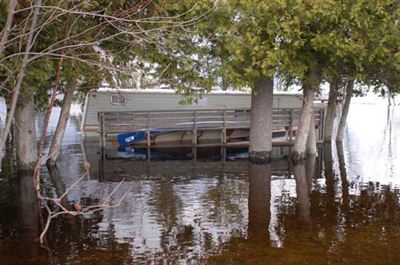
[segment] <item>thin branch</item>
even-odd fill
[[[0,57],[1,57],[5,47],[5,43],[7,42],[9,33],[10,33],[13,20],[14,16],[15,7],[17,2],[17,0],[10,0],[8,4],[7,17],[6,23],[3,31],[1,35],[0,46]]]
[[[75,187],[84,179],[88,176],[89,164],[86,162],[84,162],[85,171],[80,178],[79,178],[68,188],[65,191],[62,195],[57,198],[52,198],[40,195],[38,195],[48,213],[46,223],[40,235],[39,240],[42,245],[43,245],[46,234],[48,230],[53,219],[59,216],[66,215],[76,216],[81,215],[89,215],[102,210],[113,208],[120,206],[125,199],[129,195],[130,189],[126,192],[120,197],[116,203],[112,204],[110,201],[112,197],[120,188],[125,182],[125,179],[124,179],[118,183],[107,197],[99,204],[89,206],[81,208],[81,206],[74,206],[75,210],[70,210],[65,207],[62,203],[62,201],[74,187]],[[52,210],[49,205],[49,203],[53,203],[58,210]]]

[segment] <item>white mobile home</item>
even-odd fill
[[[231,91],[216,91],[205,95],[194,104],[181,104],[182,96],[171,90],[159,89],[135,90],[131,89],[121,90],[112,89],[104,90],[102,89],[87,95],[84,108],[82,120],[82,132],[89,134],[97,133],[99,127],[98,112],[127,111],[160,111],[210,109],[243,109],[250,108],[251,100],[250,93]],[[300,108],[302,104],[302,95],[298,93],[279,92],[274,94],[274,108]]]

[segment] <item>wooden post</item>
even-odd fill
[[[147,147],[150,148],[151,144],[150,129],[150,113],[148,112],[146,113],[147,119]]]
[[[104,162],[105,164],[104,148],[101,148],[101,156],[99,160],[99,180],[100,182],[104,181],[104,169],[105,167]]]
[[[225,162],[226,158],[226,153],[227,155],[226,151],[226,147],[222,146],[221,149],[221,160]]]
[[[100,125],[99,140],[100,148],[105,148],[106,143],[105,128],[105,118],[104,113],[100,113],[99,116]]]
[[[226,137],[227,139],[226,134],[226,110],[224,110],[223,113],[223,121],[222,136],[222,140],[221,138],[223,146],[226,146],[227,141]]]
[[[193,131],[192,142],[194,146],[197,146],[197,114],[195,110],[193,113]]]
[[[197,149],[198,148],[194,147],[192,149],[192,159],[195,163],[197,160]]]
[[[226,136],[226,110],[223,110],[223,121],[221,133],[221,157],[224,161],[225,160],[226,152],[226,145],[227,141]]]
[[[289,140],[292,141],[293,135],[293,111],[291,108],[289,111],[290,116],[289,119]]]
[[[99,134],[100,150],[101,160],[103,160],[101,166],[104,166],[105,154],[106,140],[105,123],[105,115],[104,113],[100,113],[100,118],[99,116],[100,124],[100,130]],[[101,167],[100,170],[103,170]]]
[[[148,164],[151,160],[151,150],[149,146],[147,149],[147,162]]]
[[[100,116],[98,116],[99,122],[99,147],[102,148],[103,146],[103,141],[102,143],[103,137],[103,124],[102,113],[97,114]]]
[[[319,140],[323,140],[324,139],[324,135],[325,119],[325,110],[326,109],[322,108],[320,110],[319,116],[320,114],[319,130]]]

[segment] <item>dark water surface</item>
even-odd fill
[[[92,164],[90,176],[69,192],[65,203],[68,207],[75,203],[85,206],[101,203],[123,179],[128,180],[112,195],[111,202],[116,203],[124,194],[129,193],[120,206],[86,216],[72,217],[60,217],[54,220],[47,235],[47,249],[40,247],[37,240],[45,210],[39,210],[32,187],[32,179],[28,176],[17,176],[12,169],[5,167],[0,178],[0,264],[373,264],[400,264],[400,148],[398,139],[400,135],[400,106],[388,108],[383,102],[369,103],[364,100],[352,105],[344,145],[321,148],[317,159],[310,159],[299,165],[293,165],[285,160],[276,160],[270,165],[249,165],[246,160],[221,161],[218,151],[213,150],[213,157],[205,160],[204,150],[198,150],[198,161],[192,159],[191,150],[181,153],[180,160],[145,160],[121,159],[109,154],[106,160],[101,160],[96,144],[81,144],[78,121],[74,118],[69,123],[58,170],[50,172],[43,168],[43,194],[54,197],[63,193],[82,173],[81,162],[87,160]],[[13,159],[8,157],[4,163]]]

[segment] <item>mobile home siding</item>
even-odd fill
[[[250,94],[246,93],[213,93],[205,95],[201,98],[197,104],[180,104],[179,101],[183,98],[179,95],[168,91],[164,92],[142,91],[99,91],[94,94],[88,95],[83,119],[84,125],[82,129],[86,132],[95,132],[98,128],[98,112],[121,111],[149,111],[172,110],[197,109],[237,109],[250,108],[251,102]],[[300,108],[302,104],[302,97],[298,94],[283,94],[279,93],[274,95],[274,108]],[[111,104],[111,95],[118,93],[126,96],[126,104],[121,106]]]

